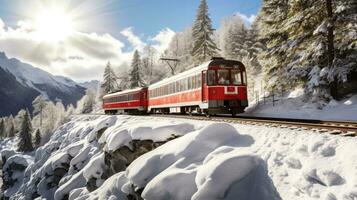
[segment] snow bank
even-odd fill
[[[282,101],[280,96],[274,97],[280,101],[275,102],[275,106],[272,105],[272,99],[267,99],[265,106],[261,100],[259,106],[253,103],[246,109],[246,113],[242,115],[245,115],[267,117],[290,118],[295,118],[325,120],[346,120],[357,121],[357,95],[355,95],[340,101],[332,100],[323,106],[321,106],[321,102],[314,103],[312,102],[305,102],[303,95],[304,94],[303,89],[297,89],[284,96]]]
[[[3,163],[2,170],[3,176],[0,178],[3,178],[4,186],[3,188],[5,189],[4,194],[5,196],[9,197],[16,193],[24,182],[24,178],[26,175],[25,169],[30,165],[32,164],[32,159],[30,156],[19,154],[16,152],[12,150],[5,149],[0,152],[2,160],[7,162]]]
[[[194,130],[194,125],[188,123],[184,123],[178,124],[173,122],[172,124],[163,123],[159,121],[158,122],[138,121],[133,122],[126,122],[125,124],[122,122],[118,125],[111,127],[105,131],[103,136],[99,139],[99,143],[106,144],[103,150],[110,152],[114,151],[118,149],[122,146],[126,146],[131,147],[130,142],[134,140],[151,140],[155,142],[165,141],[173,137],[181,136],[185,134]]]
[[[126,171],[126,175],[129,180],[129,184],[133,184],[136,189],[143,188],[142,197],[149,200],[152,199],[233,199],[251,197],[251,199],[278,199],[278,196],[267,174],[264,161],[252,152],[242,155],[238,151],[255,143],[252,137],[244,135],[240,135],[234,127],[225,123],[216,123],[209,125],[201,130],[193,132],[175,140],[167,143],[157,149],[142,156],[133,162]],[[132,188],[127,185],[126,188]]]
[[[348,200],[357,198],[357,152],[352,150],[357,146],[357,139],[317,133],[311,131],[247,125],[220,123],[205,121],[133,116],[76,116],[68,123],[58,129],[49,142],[36,151],[36,155],[23,174],[23,181],[11,199],[34,199],[38,197],[58,200],[67,198],[72,200],[97,199],[134,199],[143,198],[148,200],[185,199],[227,199],[253,199],[292,199],[296,200],[317,199],[333,200],[337,199]],[[152,143],[136,143],[136,141],[148,141],[167,142],[138,157],[133,156],[133,161],[126,170],[115,174],[107,173],[110,167],[107,155],[113,155],[112,159],[117,159],[115,152],[132,151],[139,144],[154,144]],[[15,155],[9,151],[3,154],[10,158]]]

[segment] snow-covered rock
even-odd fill
[[[292,199],[296,200],[317,199],[337,199],[348,200],[357,198],[357,152],[353,151],[357,143],[356,139],[325,134],[317,134],[310,131],[248,125],[233,124],[142,116],[76,116],[69,122],[58,129],[47,144],[37,150],[35,156],[29,158],[28,166],[22,174],[23,180],[10,199],[34,199],[38,197],[57,200],[66,199],[76,200],[92,199],[121,199],[153,199],[158,200],[165,199],[233,199]],[[8,159],[17,154],[7,150]]]
[[[32,163],[32,159],[30,156],[19,154],[14,151],[8,150],[2,150],[0,153],[1,153],[2,163],[3,163],[2,168],[3,177],[2,175],[3,183],[2,189],[4,189],[4,195],[8,197],[9,197],[16,193],[23,183],[24,181],[25,171],[28,166]]]

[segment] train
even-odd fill
[[[239,113],[243,113],[248,104],[247,91],[247,76],[245,67],[242,62],[234,60],[228,60],[221,58],[215,58],[210,61],[198,66],[153,84],[147,87],[136,88],[108,94],[103,97],[103,108],[106,114],[117,114],[121,113],[134,114],[143,114],[158,113],[167,114],[171,113],[192,114],[196,113],[208,115],[225,114],[235,115]]]

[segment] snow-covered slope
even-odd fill
[[[0,52],[0,67],[7,71],[13,75],[19,83],[26,87],[31,88],[37,91],[53,101],[57,100],[61,100],[66,105],[72,103],[73,105],[77,101],[83,96],[85,92],[85,88],[79,85],[72,80],[61,76],[55,76],[38,68],[32,66],[28,64],[22,62],[14,58],[9,59],[4,53]],[[34,99],[29,99],[30,101]]]
[[[70,122],[59,128],[48,143],[38,150],[23,173],[23,179],[17,192],[6,190],[5,194],[13,199],[35,198],[39,195],[48,199],[75,199],[79,200],[92,199],[136,199],[140,196],[147,200],[186,199],[199,199],[206,200],[221,199],[272,200],[276,199],[299,200],[317,199],[334,200],[353,200],[357,198],[357,154],[354,150],[357,144],[356,139],[325,134],[317,134],[312,131],[245,125],[178,119],[129,116],[75,116]],[[148,141],[160,142],[168,140],[168,142],[137,158],[124,170],[110,174],[111,159],[119,163],[126,159],[119,155],[129,155],[141,149],[154,144]],[[137,147],[138,141],[143,141],[142,146]],[[12,156],[20,155],[5,151]],[[176,139],[172,136],[182,136]]]
[[[251,102],[249,107],[248,107],[243,115],[256,116],[267,117],[290,118],[314,119],[321,120],[338,120],[357,121],[357,95],[351,95],[348,97],[339,101],[332,100],[328,103],[320,102],[313,102],[309,99],[308,101],[304,100],[304,93],[303,89],[299,88],[289,93],[287,93],[282,97],[279,95],[275,97],[276,101],[274,107],[273,105],[271,97],[266,99],[265,105],[262,96],[258,106],[258,104],[255,101]]]

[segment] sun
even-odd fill
[[[57,10],[51,9],[53,10],[48,10],[40,13],[35,19],[35,29],[38,39],[42,40],[55,42],[62,41],[68,37],[72,34],[74,30],[74,26],[72,18],[63,11],[59,10]]]

